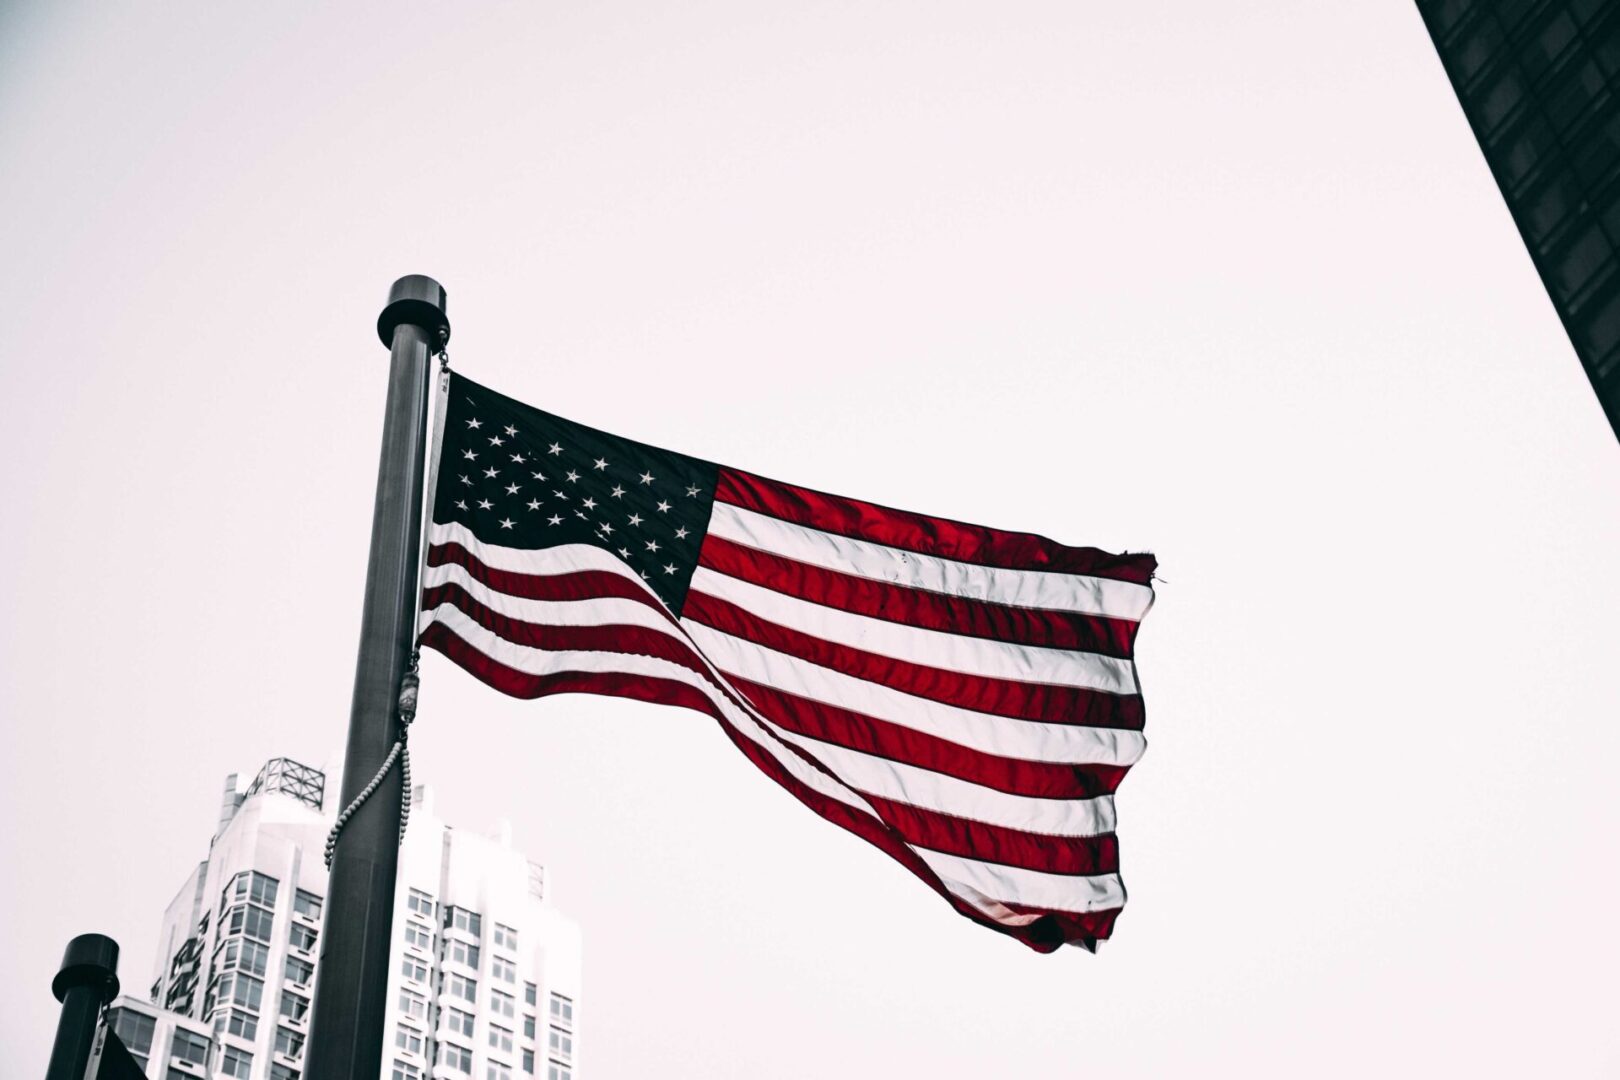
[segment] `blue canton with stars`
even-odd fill
[[[714,464],[599,431],[521,403],[451,373],[433,515],[435,523],[461,522],[486,544],[533,549],[586,543],[611,553],[638,574],[676,614],[680,613],[710,516],[719,469]]]

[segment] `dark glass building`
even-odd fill
[[[1460,103],[1614,431],[1620,436],[1620,220],[1620,0],[1416,0]]]

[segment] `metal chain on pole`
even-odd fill
[[[408,670],[401,681],[397,706],[399,727],[399,734],[392,748],[372,779],[337,817],[328,835],[325,846],[325,865],[331,868],[338,838],[344,826],[380,785],[397,759],[401,763],[402,785],[399,842],[403,842],[408,823],[412,797],[411,772],[408,745],[409,728],[416,715],[419,690],[419,650],[413,649]]]

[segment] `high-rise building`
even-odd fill
[[[1620,131],[1620,5],[1611,0],[1416,0],[1442,62],[1537,269],[1616,434],[1620,435]]]
[[[218,821],[206,858],[193,870],[163,916],[156,974],[147,1002],[128,995],[114,1001],[110,1019],[153,1080],[227,1076],[236,1080],[298,1080],[302,1067],[327,883],[322,848],[336,810],[327,803],[323,772],[284,758],[274,759],[240,792],[236,774],[227,778]],[[451,828],[436,816],[430,790],[418,786],[399,863],[388,998],[391,1010],[381,1069],[382,1080],[527,1080],[575,1080],[579,1072],[578,1019],[582,953],[578,928],[547,901],[544,870],[511,847],[510,829],[504,823],[488,836]]]

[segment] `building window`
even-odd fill
[[[495,1014],[507,1018],[513,1018],[515,1014],[515,998],[498,990],[492,990],[490,1007]]]
[[[570,1068],[558,1062],[548,1062],[547,1080],[572,1080],[572,1073]]]
[[[289,940],[292,947],[306,953],[313,952],[317,937],[316,931],[298,924],[293,924],[290,928]]]
[[[222,1017],[223,1023],[219,1029],[250,1042],[256,1041],[258,1020],[255,1015],[232,1008]]]
[[[433,934],[430,928],[413,921],[407,921],[405,926],[404,937],[407,944],[424,950],[431,950],[433,939]]]
[[[401,1025],[396,1028],[395,1044],[397,1048],[414,1055],[420,1055],[422,1051],[423,1041],[422,1035],[411,1029]]]
[[[474,1014],[457,1009],[451,1008],[446,1010],[448,1031],[467,1037],[469,1041],[473,1036],[474,1026]]]
[[[109,1015],[113,1027],[124,1044],[138,1060],[144,1070],[149,1058],[155,1032],[155,1017],[127,1008],[120,1008],[111,1011]]]
[[[408,989],[401,989],[398,1000],[398,1006],[400,1010],[412,1019],[420,1021],[425,1019],[426,1013],[426,1001],[423,996]]]
[[[503,924],[495,923],[494,928],[494,946],[513,950],[517,950],[517,930]]]
[[[249,1080],[252,1069],[252,1054],[235,1046],[226,1045],[222,1053],[219,1070],[221,1074],[241,1080]]]
[[[553,993],[550,997],[550,1016],[553,1022],[568,1028],[573,1026],[573,1002],[569,998]]]
[[[304,1035],[284,1026],[278,1026],[276,1036],[275,1048],[276,1052],[288,1057],[295,1058],[301,1054],[304,1046]]]
[[[258,1011],[261,1005],[264,982],[260,979],[240,972],[228,972],[220,977],[217,1000],[242,1006],[253,1011]]]
[[[489,1030],[489,1045],[509,1055],[513,1050],[513,1033],[510,1029],[492,1024]]]
[[[322,898],[301,889],[295,892],[294,912],[297,914],[317,923],[320,919],[322,910]]]
[[[472,1054],[469,1049],[449,1043],[440,1043],[439,1048],[438,1063],[452,1070],[465,1074],[470,1074],[472,1066]]]
[[[258,941],[229,938],[223,941],[217,952],[219,970],[240,970],[256,976],[265,976],[269,955],[269,947]]]
[[[171,1056],[184,1062],[205,1067],[211,1041],[205,1036],[183,1029],[176,1029],[171,1046]]]
[[[280,1003],[280,1015],[296,1022],[301,1022],[306,1018],[309,1008],[309,999],[288,991],[283,991]]]
[[[529,982],[525,982],[524,995],[526,1004],[533,1006],[537,1004],[537,987],[535,983]]]
[[[248,902],[273,908],[277,899],[279,884],[277,880],[260,873],[251,871],[237,874],[227,886],[223,899],[233,903]]]
[[[516,966],[514,962],[500,957],[492,958],[491,973],[494,978],[510,984],[516,982]]]
[[[446,991],[453,996],[469,1002],[476,1002],[476,995],[477,981],[455,973],[446,974],[445,984]]]
[[[269,908],[249,904],[233,906],[222,917],[222,926],[224,933],[230,936],[245,936],[268,944],[272,939],[273,915]]]
[[[314,976],[314,965],[308,961],[292,956],[286,958],[284,974],[286,981],[301,987],[307,986]]]
[[[411,888],[408,894],[407,905],[409,911],[423,916],[431,922],[434,912],[435,902],[431,895],[418,889]]]
[[[534,1074],[534,1066],[535,1058],[533,1050],[524,1049],[521,1055],[523,1071],[530,1074]]]
[[[508,1066],[498,1063],[492,1063],[487,1064],[486,1073],[486,1080],[512,1080],[511,1070]]]
[[[279,1062],[272,1062],[269,1080],[299,1080],[300,1074],[298,1070]]]
[[[553,1057],[566,1061],[572,1061],[573,1037],[569,1032],[557,1027],[550,1027],[548,1035],[548,1050]]]
[[[474,969],[478,968],[480,960],[480,947],[458,940],[447,941],[446,960],[466,965]]]
[[[422,1080],[421,1070],[414,1065],[397,1059],[392,1062],[391,1080]]]
[[[536,1025],[536,1018],[532,1015],[525,1015],[523,1019],[523,1029],[525,1038],[531,1040],[535,1039]]]
[[[165,1076],[165,1080],[197,1080],[197,1074],[186,1071],[170,1066],[166,1071]]]
[[[402,976],[417,982],[426,982],[428,974],[427,965],[413,956],[407,955],[402,957],[400,971]]]
[[[481,936],[481,914],[462,908],[451,906],[445,909],[444,925],[467,933],[476,938]]]

